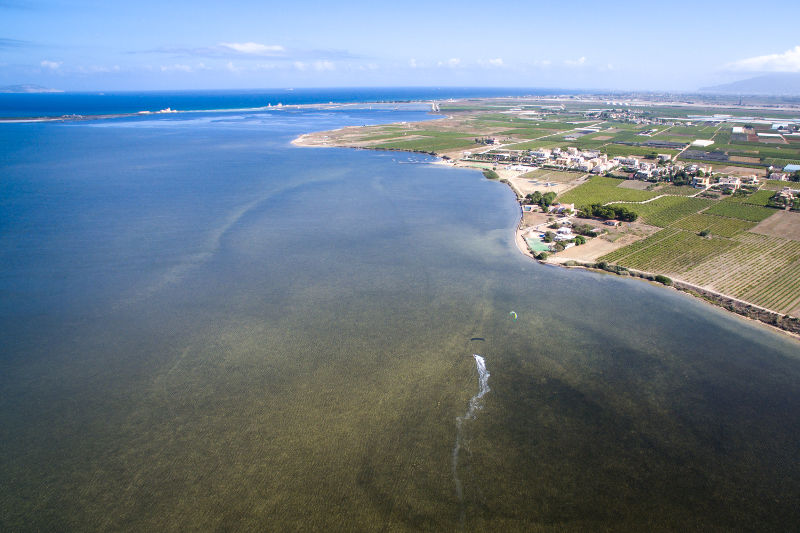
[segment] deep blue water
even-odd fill
[[[301,133],[345,126],[432,118],[423,110],[389,108],[183,114],[63,123],[0,124],[0,530],[467,530],[788,530],[799,522],[800,361],[797,342],[681,294],[634,280],[539,265],[518,253],[512,240],[519,209],[509,189],[474,172],[426,164],[431,158],[408,154],[294,147],[289,142]],[[490,376],[481,382],[473,353],[482,356]]]
[[[552,90],[529,88],[441,88],[429,87],[425,88],[380,88],[284,89],[221,91],[188,91],[76,93],[14,94],[0,94],[0,117],[35,117],[58,116],[73,114],[86,115],[137,113],[141,111],[157,111],[167,108],[183,111],[260,108],[270,105],[311,104],[367,102],[403,102],[436,99],[554,94]],[[576,91],[559,90],[559,94],[577,94]]]

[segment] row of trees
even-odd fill
[[[527,195],[523,200],[523,204],[531,205],[535,204],[540,206],[543,210],[547,210],[554,202],[556,197],[556,193],[551,191],[544,194],[538,191]]]
[[[601,204],[590,204],[592,205],[582,207],[579,212],[580,217],[590,218],[594,217],[606,220],[612,220],[612,219],[629,222],[633,222],[638,218],[638,214],[631,210],[623,206],[605,206]]]

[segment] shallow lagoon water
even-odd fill
[[[800,522],[800,350],[793,340],[675,292],[633,280],[537,265],[517,252],[512,239],[518,211],[510,190],[473,172],[423,164],[397,164],[409,154],[293,147],[288,142],[300,133],[349,125],[425,118],[421,111],[351,110],[202,115],[64,124],[17,124],[0,126],[3,163],[0,203],[0,524],[2,530],[310,530],[785,530]],[[474,354],[481,354],[490,375],[479,413],[458,427],[480,387]],[[458,438],[461,446],[455,476],[452,453]]]

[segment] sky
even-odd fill
[[[144,0],[0,0],[0,85],[33,84],[67,91],[229,89],[361,86],[475,86],[618,90],[686,91],[774,72],[800,72],[800,33],[791,25],[800,20],[800,2],[793,0],[753,3],[739,0],[647,3],[639,1],[573,2],[438,0],[307,2],[173,0],[168,2]]]

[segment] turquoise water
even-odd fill
[[[395,153],[293,147],[288,142],[300,133],[351,125],[427,118],[420,110],[363,110],[208,114],[60,124],[8,124],[0,126],[3,171],[0,192],[0,527],[4,530],[628,530],[788,530],[799,522],[800,362],[797,342],[683,295],[640,281],[538,265],[517,252],[512,238],[519,211],[511,191],[476,172],[423,164],[399,165]]]

